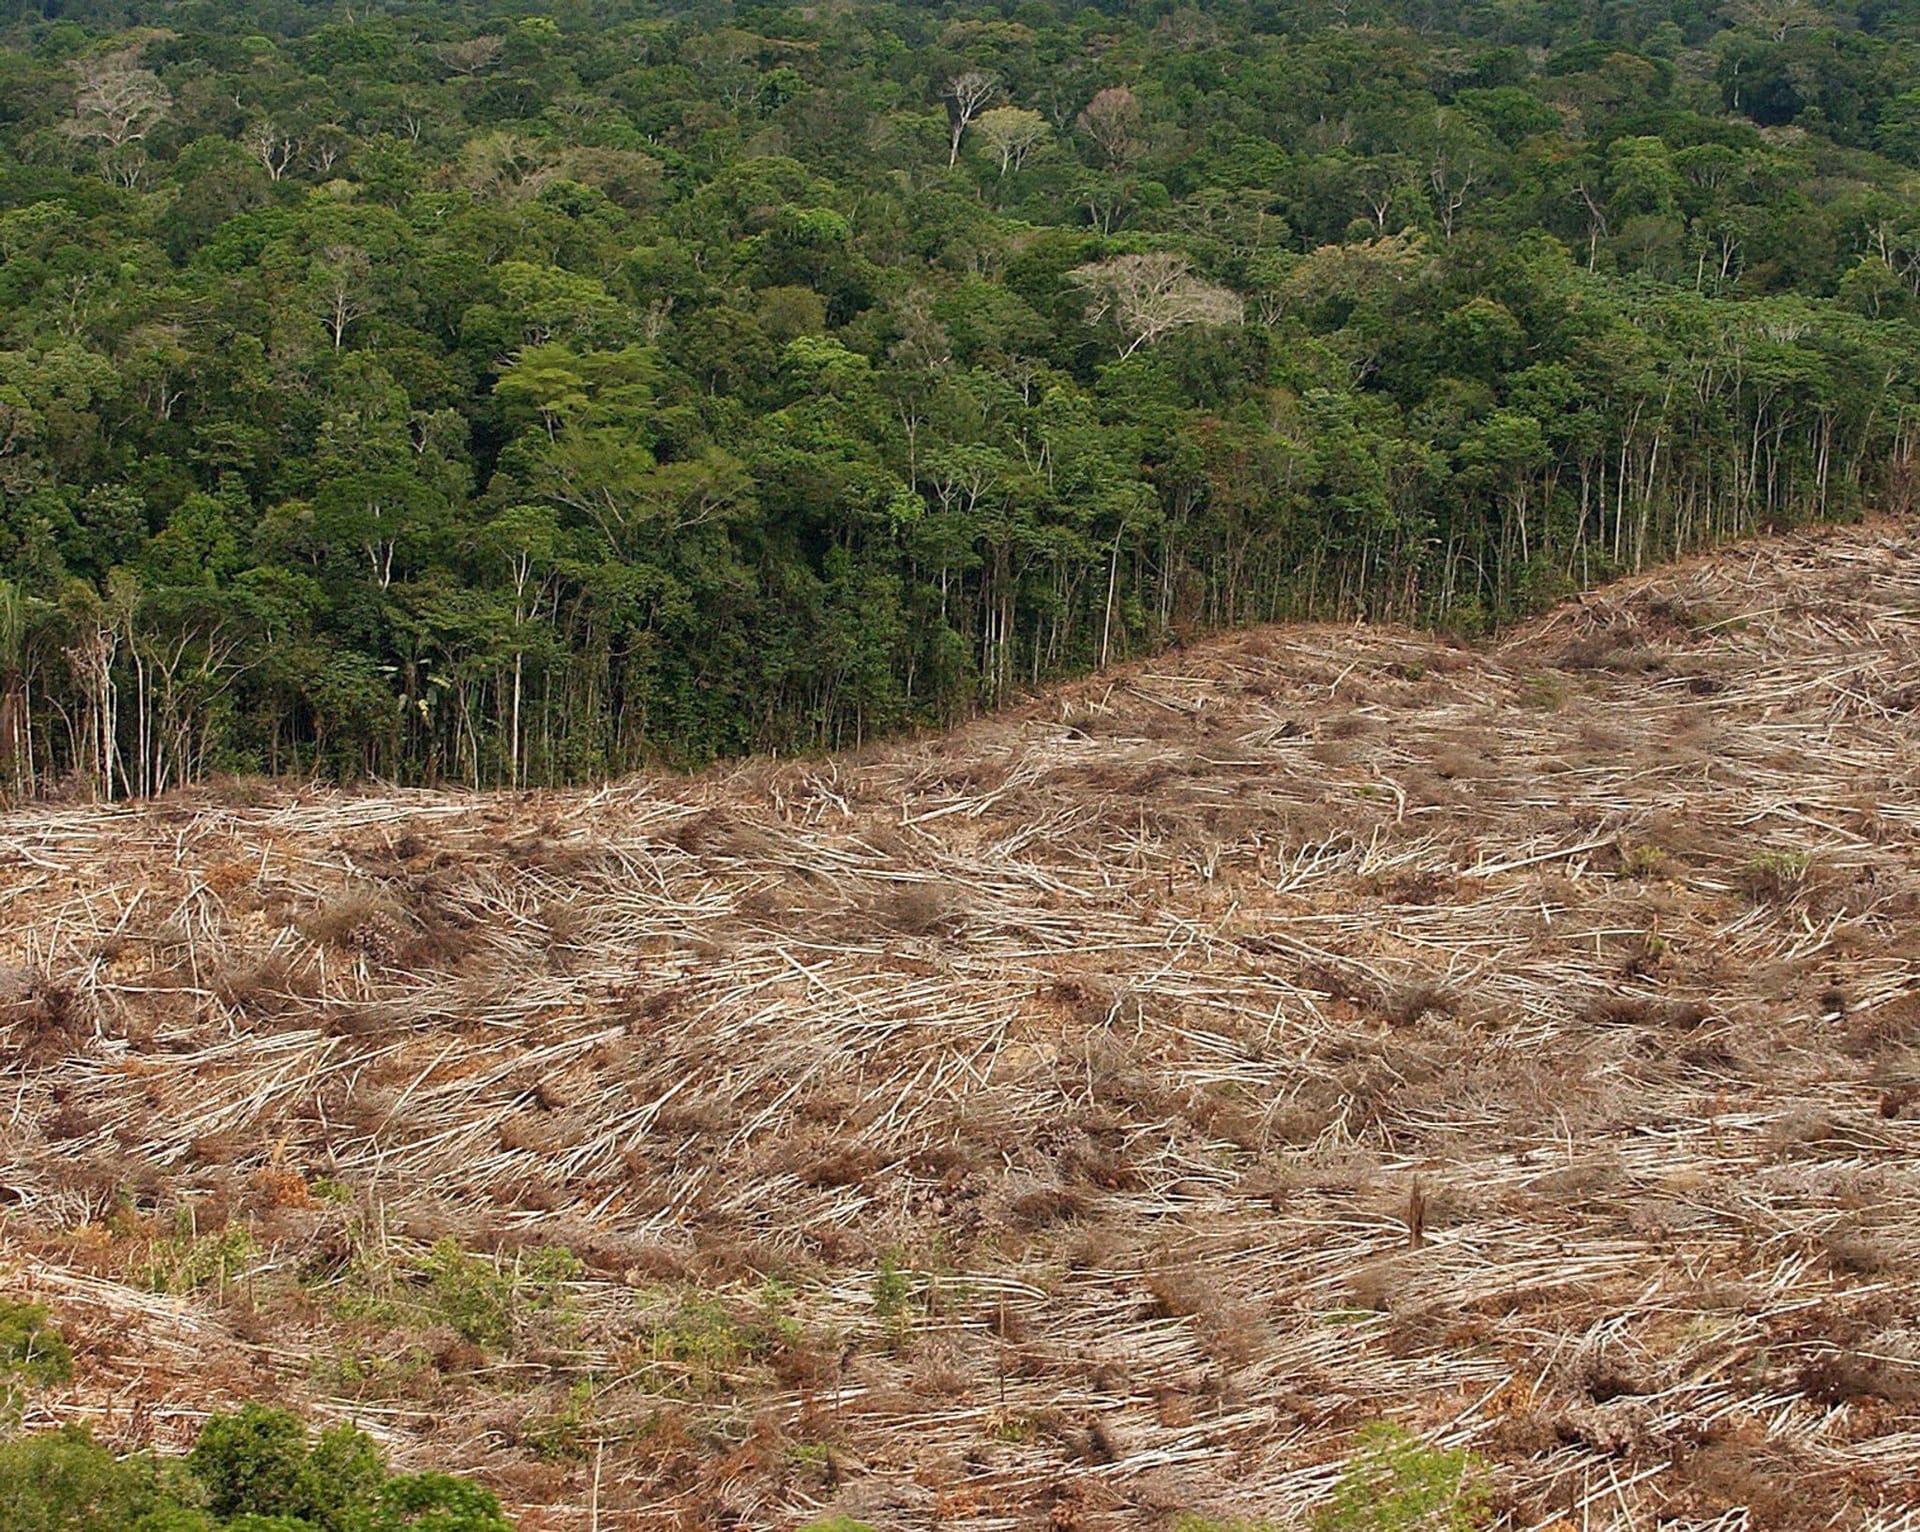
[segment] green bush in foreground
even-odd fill
[[[1476,1480],[1481,1462],[1465,1449],[1445,1450],[1431,1445],[1399,1426],[1377,1422],[1361,1430],[1356,1440],[1357,1452],[1349,1462],[1331,1501],[1313,1519],[1314,1532],[1471,1532],[1487,1523],[1486,1488]]]
[[[0,1527],[9,1532],[514,1532],[491,1493],[458,1478],[440,1473],[389,1474],[373,1441],[350,1426],[334,1427],[310,1444],[298,1418],[285,1411],[248,1404],[236,1414],[213,1416],[184,1463],[145,1455],[119,1460],[77,1428],[0,1443]]]
[[[0,1373],[30,1384],[41,1385],[64,1381],[71,1372],[71,1352],[63,1336],[47,1322],[47,1312],[43,1305],[0,1300]]]
[[[1356,1452],[1345,1467],[1332,1499],[1315,1513],[1310,1524],[1312,1532],[1478,1532],[1490,1519],[1486,1491],[1479,1479],[1484,1464],[1466,1449],[1438,1449],[1397,1425],[1379,1421],[1362,1429],[1356,1439]],[[1175,1519],[1172,1532],[1277,1532],[1264,1526],[1184,1515]]]
[[[44,1306],[0,1299],[0,1424],[15,1422],[26,1390],[65,1381],[71,1373],[71,1352],[59,1331],[48,1324]]]

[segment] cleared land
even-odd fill
[[[827,1505],[890,1527],[1148,1527],[1178,1510],[1284,1521],[1326,1494],[1359,1426],[1385,1416],[1480,1453],[1514,1526],[1718,1525],[1910,1527],[1920,1444],[1920,538],[1888,524],[1755,544],[1608,589],[1481,650],[1385,630],[1286,627],[1209,644],[1081,684],[953,735],[842,758],[520,797],[228,787],[132,808],[27,808],[0,820],[1,1284],[48,1300],[81,1354],[73,1385],[33,1401],[29,1421],[88,1419],[118,1443],[181,1440],[209,1407],[269,1394],[373,1428],[407,1461],[475,1469],[538,1527],[790,1526]]]

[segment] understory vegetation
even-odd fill
[[[0,774],[16,794],[69,782],[103,796],[153,792],[224,769],[533,784],[748,749],[829,747],[988,706],[1021,686],[1218,627],[1299,614],[1400,616],[1474,630],[1574,586],[1752,527],[1907,503],[1920,291],[1920,85],[1910,7],[1657,0],[1592,8],[1278,0],[1262,4],[659,6],[625,0],[368,6],[77,1],[0,33]]]

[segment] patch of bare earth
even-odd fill
[[[1606,589],[1479,651],[1387,629],[1283,628],[1218,641],[1085,682],[952,735],[840,758],[516,797],[231,786],[135,807],[15,809],[0,824],[0,1283],[49,1302],[79,1355],[72,1385],[34,1398],[28,1424],[82,1419],[122,1445],[185,1440],[207,1409],[256,1396],[363,1423],[407,1462],[475,1471],[533,1528],[786,1527],[829,1507],[889,1526],[1155,1527],[1178,1509],[1285,1522],[1326,1495],[1358,1426],[1384,1416],[1482,1455],[1513,1527],[1710,1526],[1913,1526],[1920,1389],[1920,540],[1887,525],[1756,544]]]

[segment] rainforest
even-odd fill
[[[1920,9],[1909,0],[1291,1],[1239,4],[352,4],[47,2],[15,6],[0,31],[0,790],[118,798],[237,772],[527,787],[760,750],[808,753],[965,718],[1054,678],[1276,618],[1402,621],[1472,636],[1590,585],[1735,536],[1907,507],[1914,496],[1920,311]]]

